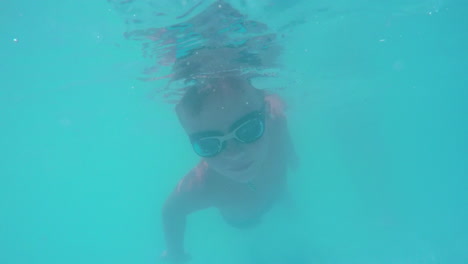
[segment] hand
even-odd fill
[[[161,260],[164,262],[176,264],[189,262],[191,258],[188,254],[185,253],[179,254],[171,254],[166,251],[168,250],[166,250],[162,253],[161,258]]]

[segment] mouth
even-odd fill
[[[247,162],[234,165],[230,167],[230,170],[233,171],[243,171],[248,169],[253,163],[253,161],[249,161],[251,162]]]

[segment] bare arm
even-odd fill
[[[178,197],[177,199],[177,194],[173,193],[168,199],[163,207],[162,218],[164,234],[167,248],[165,254],[169,256],[181,256],[185,254],[183,246],[184,236],[186,221],[186,216],[188,213],[183,210],[179,204],[182,203]]]
[[[167,249],[166,252],[166,257],[171,259],[176,260],[185,256],[184,247],[184,237],[187,215],[195,211],[209,207],[209,201],[204,183],[203,175],[204,171],[199,167],[204,165],[200,164],[186,175],[178,184],[172,193],[165,202],[162,212],[162,220]]]

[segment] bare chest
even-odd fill
[[[245,184],[227,181],[221,181],[214,194],[215,205],[226,218],[244,219],[258,217],[268,210],[275,201],[277,199],[281,196],[286,186],[286,171],[276,164],[265,171],[252,182]]]

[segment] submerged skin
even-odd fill
[[[201,159],[199,163],[182,178],[164,204],[162,215],[167,249],[162,255],[165,259],[175,263],[181,263],[188,260],[183,247],[186,216],[191,213],[215,206],[230,225],[241,228],[253,227],[261,221],[262,215],[268,211],[273,204],[285,194],[287,187],[286,177],[288,166],[295,156],[292,143],[289,136],[286,120],[282,110],[283,106],[278,96],[272,95],[259,96],[250,85],[246,84],[246,89],[241,90],[228,88],[216,90],[206,100],[200,113],[196,115],[190,113],[180,104],[176,109],[180,122],[188,135],[196,132],[217,130],[227,133],[229,126],[250,112],[265,108],[265,132],[259,140],[249,144],[245,144],[232,139],[227,141],[226,148],[215,157]]]

